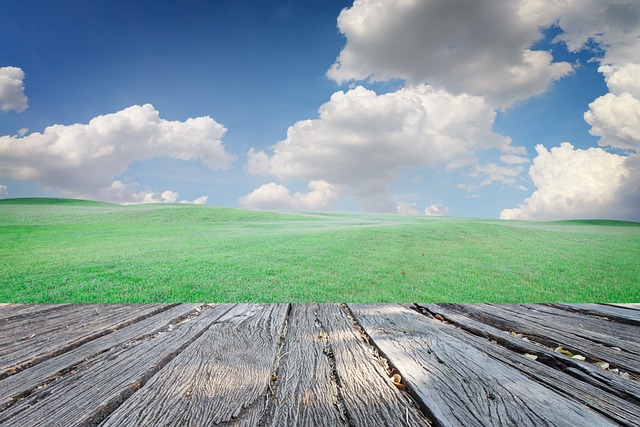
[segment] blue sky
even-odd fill
[[[98,199],[117,203],[188,202],[258,209],[352,210],[513,219],[607,218],[640,220],[640,3],[630,0],[603,2],[536,0],[482,2],[457,0],[281,1],[25,1],[4,2],[0,21],[0,51],[0,197],[60,196]]]

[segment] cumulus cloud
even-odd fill
[[[208,196],[202,196],[197,198],[192,201],[184,200],[179,203],[189,203],[193,204],[204,205],[206,204],[208,200]]]
[[[441,203],[436,203],[429,206],[425,209],[425,215],[430,216],[442,216],[446,214],[449,210],[449,208],[445,205]]]
[[[4,185],[0,185],[0,198],[3,198],[8,196],[8,187]]]
[[[319,119],[299,121],[289,128],[286,139],[274,144],[271,156],[263,151],[249,150],[246,168],[251,174],[272,175],[283,181],[296,180],[325,180],[339,186],[360,200],[362,209],[396,211],[396,204],[390,201],[389,182],[395,178],[398,170],[403,167],[416,168],[444,163],[451,168],[474,164],[474,153],[479,150],[497,149],[505,153],[521,153],[521,149],[510,145],[511,140],[490,130],[496,113],[482,98],[465,94],[453,95],[426,85],[419,85],[404,88],[396,92],[379,95],[360,86],[346,92],[335,92],[329,101],[320,107]]]
[[[419,1],[395,0],[363,0],[354,2],[352,7],[341,12],[338,19],[338,27],[347,39],[347,43],[327,73],[329,77],[340,83],[352,80],[360,81],[368,79],[376,81],[398,78],[407,80],[410,84],[425,83],[443,87],[453,93],[467,93],[486,96],[492,104],[502,107],[544,92],[550,83],[570,73],[573,67],[565,62],[554,62],[550,52],[530,49],[534,42],[541,38],[540,29],[553,24],[561,7],[557,4],[535,0],[512,1],[427,0]]]
[[[610,92],[598,98],[589,105],[589,110],[584,115],[585,121],[592,126],[590,134],[600,137],[599,145],[612,147],[625,150],[640,150],[640,64],[631,63],[620,67],[604,66],[599,67],[599,71],[603,73]]]
[[[604,65],[625,65],[631,62],[640,62],[640,3],[636,0],[611,0],[607,1],[595,0],[565,0],[556,12],[558,16],[558,25],[562,28],[563,32],[557,36],[557,40],[565,42],[570,51],[578,51],[593,43],[599,45],[603,50],[600,62]]]
[[[500,160],[505,163],[510,164],[518,164],[529,163],[530,161],[528,158],[520,156],[513,154],[505,154],[500,156]]]
[[[0,136],[0,179],[39,181],[44,187],[56,187],[72,195],[94,195],[111,186],[115,177],[127,169],[132,162],[157,157],[167,157],[182,160],[199,160],[213,170],[228,168],[234,159],[224,148],[221,139],[227,129],[209,117],[190,118],[185,121],[170,121],[160,118],[159,113],[151,104],[133,106],[115,113],[95,117],[86,124],[58,125],[49,126],[42,133],[36,132],[23,136]]]
[[[523,168],[519,166],[514,167],[506,166],[502,166],[492,162],[486,163],[488,164],[477,165],[470,174],[473,176],[480,176],[485,178],[480,184],[482,186],[488,185],[494,182],[501,182],[508,185],[512,185],[516,183],[516,178],[520,176],[523,171]]]
[[[338,198],[337,192],[334,186],[326,181],[322,180],[314,180],[309,182],[309,192],[303,194],[298,192],[292,195],[287,187],[272,182],[261,186],[239,200],[239,206],[250,209],[284,209],[307,210],[324,210],[332,208],[335,204]]]
[[[568,141],[548,151],[543,145],[536,146],[537,156],[534,160],[529,173],[537,190],[517,208],[503,210],[500,215],[500,219],[546,220],[574,218],[610,218],[639,220],[640,192],[640,156],[623,156],[610,153],[600,148],[576,149]]]
[[[419,212],[416,204],[414,203],[402,202],[398,202],[396,208],[397,213],[403,215],[417,215]]]
[[[28,99],[24,93],[24,82],[25,75],[22,69],[17,67],[10,66],[6,67],[0,67],[0,109],[5,111],[13,110],[17,112],[23,112],[28,106]]]
[[[131,184],[126,184],[119,180],[114,180],[110,186],[102,189],[96,194],[100,200],[116,203],[126,204],[161,203],[176,203],[179,197],[179,193],[169,190],[159,193],[145,189],[141,189],[139,184],[135,183]],[[203,196],[191,201],[183,200],[179,203],[206,204],[208,196]]]

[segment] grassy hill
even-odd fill
[[[0,201],[0,302],[219,302],[223,301],[298,302],[551,302],[640,302],[640,227],[638,223],[592,220],[545,222],[482,220],[459,218],[436,218],[375,214],[255,211],[183,204],[121,205],[69,199],[6,199]]]

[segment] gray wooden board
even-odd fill
[[[584,315],[583,313],[566,311],[546,305],[538,304],[527,304],[523,305],[511,305],[507,306],[519,313],[521,309],[526,309],[527,315],[531,317],[535,317],[541,320],[553,319],[553,324],[568,324],[578,334],[584,338],[612,347],[616,347],[620,348],[624,351],[640,355],[640,327],[628,324],[611,321]]]
[[[0,413],[0,424],[4,426],[22,426],[33,425],[36,419],[38,426],[64,426],[89,425],[97,423],[107,414],[117,407],[167,363],[201,335],[219,318],[229,310],[229,305],[217,305],[200,312],[198,316],[180,324],[171,330],[115,347],[88,360]]]
[[[635,306],[630,308],[603,304],[554,304],[552,305],[566,310],[583,312],[592,315],[605,317],[618,322],[631,324],[636,326],[640,326],[640,310]]]
[[[333,372],[326,343],[327,338],[316,317],[318,306],[304,305],[293,305],[287,321],[286,335],[272,385],[273,394],[269,402],[268,411],[264,417],[268,426],[346,426],[346,418],[341,410],[340,395],[337,382],[332,378]]]
[[[0,379],[18,370],[74,348],[81,344],[129,324],[168,307],[160,305],[69,305],[58,310],[48,311],[39,311],[32,316],[10,319],[0,322]]]
[[[615,425],[597,413],[544,387],[510,366],[495,359],[471,345],[444,332],[440,323],[401,306],[379,305],[350,305],[349,308],[375,344],[398,369],[409,386],[427,408],[435,422],[442,426],[548,425],[573,427],[577,425],[602,426]]]
[[[195,312],[199,305],[195,304],[183,304],[158,313],[138,322],[84,344],[70,351],[43,361],[36,365],[0,381],[0,410],[4,409],[20,397],[27,394],[41,385],[49,381],[62,372],[82,363],[84,360],[131,340],[140,339],[164,329],[176,323],[189,314]]]
[[[243,305],[235,307],[223,316],[209,329],[161,370],[104,421],[103,426],[135,425],[140,426],[206,426],[232,421],[244,425],[257,425],[265,408],[268,388],[273,370],[288,307],[284,305]]]
[[[622,369],[640,378],[640,356],[632,352],[616,350],[612,347],[620,345],[624,347],[624,343],[616,341],[608,345],[592,341],[584,336],[589,334],[578,324],[572,322],[555,320],[553,316],[538,317],[529,315],[526,308],[513,305],[509,306],[477,304],[478,305],[462,305],[456,306],[472,317],[483,322],[508,331],[510,330],[527,336],[531,339],[551,347],[561,346],[574,354],[578,354],[609,363],[614,367]]]
[[[420,304],[419,307],[428,309],[429,313],[441,315],[448,323],[447,333],[470,343],[495,358],[509,364],[545,386],[590,407],[619,424],[632,427],[640,425],[640,404],[637,384],[596,367],[534,344],[474,320],[454,311],[449,307],[445,307],[434,304]],[[535,362],[523,356],[527,353],[539,357]],[[626,389],[630,394],[621,393]]]
[[[0,322],[17,318],[28,316],[33,316],[35,313],[61,309],[69,304],[14,304],[4,303],[0,305]]]
[[[401,392],[393,383],[386,372],[386,368],[377,353],[369,343],[364,341],[360,331],[356,330],[350,315],[338,306],[320,305],[316,315],[321,327],[327,334],[327,342],[334,359],[335,370],[338,377],[342,397],[350,425],[367,426],[374,425],[397,426],[427,426],[431,424],[405,392]]]
[[[273,385],[274,392],[265,425],[278,426],[337,426],[341,425],[364,426],[397,426],[401,425],[428,426],[429,422],[413,402],[393,385],[381,360],[375,355],[372,347],[366,343],[343,309],[335,304],[295,305],[291,308],[285,341],[277,371],[277,379]]]

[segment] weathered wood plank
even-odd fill
[[[130,396],[151,377],[185,348],[203,334],[213,323],[230,309],[230,305],[218,305],[200,312],[198,316],[182,323],[168,331],[119,346],[88,360],[71,371],[58,378],[0,413],[0,423],[4,426],[25,426],[29,425],[52,426],[95,425]]]
[[[393,385],[381,361],[373,354],[372,347],[364,342],[359,332],[340,306],[333,304],[316,305],[294,305],[290,311],[286,337],[277,371],[277,380],[273,385],[274,393],[267,412],[263,418],[267,420],[265,425],[276,426],[349,426],[401,425],[424,426],[431,425],[418,408]]]
[[[596,316],[601,316],[617,322],[640,326],[640,311],[635,307],[631,308],[600,304],[550,304],[552,305],[565,310],[576,311]]]
[[[206,426],[230,422],[246,425],[257,425],[264,410],[271,376],[274,366],[288,307],[284,305],[238,305],[222,317],[196,341],[174,359],[106,419],[102,426],[134,425],[139,426]]]
[[[640,303],[606,303],[605,305],[615,306],[616,307],[620,307],[633,310],[640,311]]]
[[[289,314],[285,339],[276,373],[277,377],[272,386],[273,394],[263,418],[269,426],[346,426],[347,422],[341,407],[340,396],[336,380],[333,376],[333,372],[326,343],[328,337],[315,316],[319,306],[305,305],[293,305]]]
[[[571,328],[583,337],[595,342],[612,347],[620,347],[627,351],[640,355],[640,344],[639,340],[640,328],[629,324],[616,322],[592,317],[579,312],[573,312],[546,305],[538,304],[525,304],[515,307],[526,308],[529,316],[533,316],[541,320],[553,319],[553,325],[571,325]]]
[[[348,305],[356,319],[379,348],[398,369],[408,385],[427,408],[435,422],[442,426],[499,426],[504,425],[609,426],[614,424],[596,413],[542,386],[508,365],[493,358],[474,347],[444,332],[440,323],[400,306],[376,305]]]
[[[606,362],[631,374],[640,377],[640,355],[628,350],[628,343],[617,340],[615,346],[621,346],[625,351],[615,349],[613,344],[604,345],[584,337],[590,334],[577,324],[562,321],[556,321],[552,315],[541,318],[532,315],[526,308],[514,305],[509,306],[477,304],[478,305],[462,305],[456,306],[471,317],[484,323],[492,325],[504,330],[517,332],[527,336],[531,339],[551,347],[561,346],[575,354],[579,354],[597,360]]]
[[[39,386],[53,379],[57,375],[80,364],[85,360],[131,340],[140,339],[156,333],[192,314],[201,306],[197,304],[183,304],[155,314],[150,317],[84,344],[68,352],[46,360],[0,381],[0,411]]]
[[[449,323],[447,329],[443,328],[447,333],[468,342],[491,356],[512,366],[546,387],[552,389],[568,398],[588,406],[621,425],[632,427],[640,425],[640,390],[635,382],[623,379],[599,368],[595,368],[589,364],[539,346],[488,325],[483,324],[456,312],[449,307],[432,304],[421,304],[418,308],[424,308],[431,314],[440,316]],[[527,353],[539,357],[535,362],[523,356]]]
[[[41,311],[31,316],[0,321],[0,378],[3,378],[46,359],[70,350],[84,343],[123,327],[169,307],[165,305],[69,305],[58,310],[48,311]]]
[[[372,346],[363,340],[361,332],[355,329],[352,319],[337,305],[321,305],[317,313],[317,318],[323,330],[327,331],[327,342],[334,359],[335,370],[338,377],[343,401],[348,417],[349,425],[369,426],[380,425],[397,426],[401,425],[420,426],[430,426],[430,422],[407,395],[396,387],[388,375],[378,355],[374,354]]]
[[[9,304],[5,303],[0,305],[0,322],[4,320],[10,320],[27,316],[32,316],[40,312],[62,309],[70,304]]]

